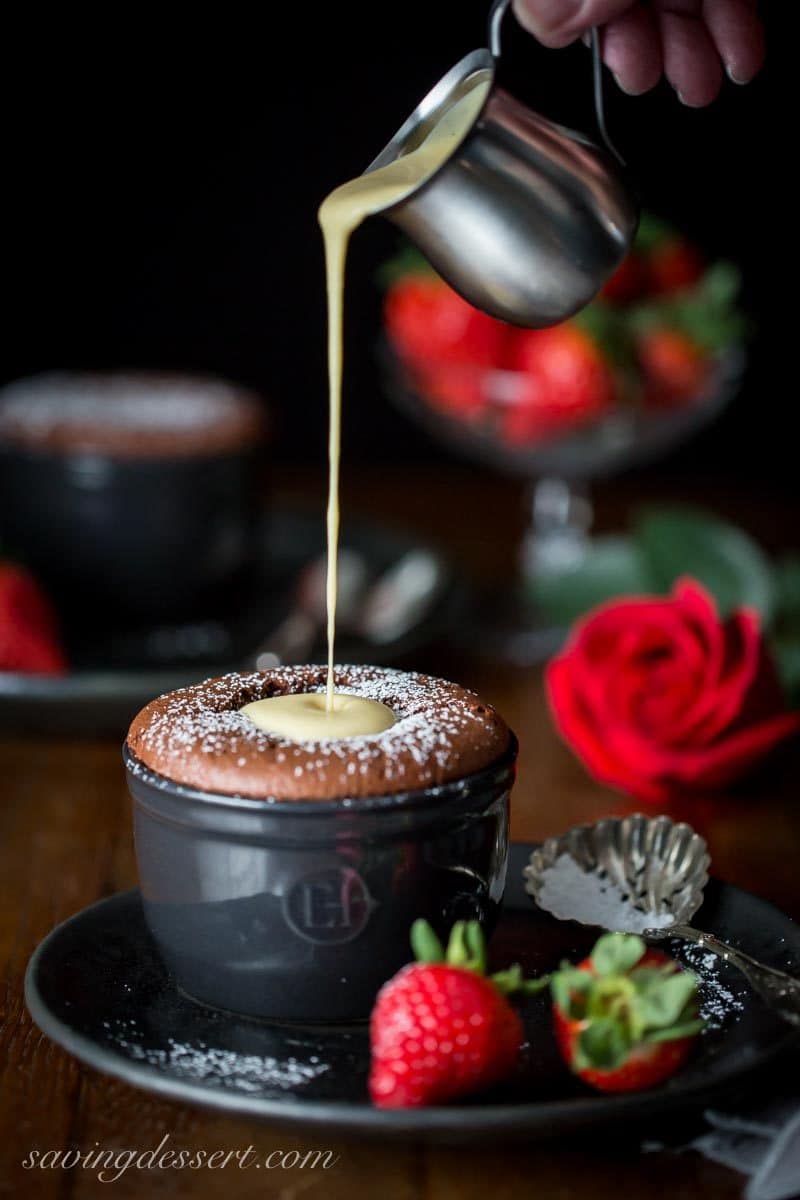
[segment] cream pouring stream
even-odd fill
[[[410,196],[447,161],[477,119],[492,84],[489,71],[474,74],[414,149],[397,160],[336,187],[323,202],[318,213],[325,248],[328,324],[329,434],[329,480],[327,510],[327,577],[326,581],[328,665],[325,704],[299,704],[293,696],[274,697],[245,707],[248,715],[267,730],[302,739],[374,733],[390,724],[385,706],[371,700],[336,694],[334,673],[337,585],[337,565],[340,517],[339,494],[342,401],[344,280],[347,249],[351,235],[367,217],[383,212]],[[347,706],[347,722],[337,721],[337,709]]]

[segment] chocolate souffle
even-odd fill
[[[54,372],[18,380],[0,389],[0,530],[4,552],[30,566],[47,590],[70,628],[165,618],[183,619],[225,600],[226,589],[236,586],[255,561],[261,503],[261,452],[268,426],[263,401],[245,389],[214,377],[142,372]]]
[[[378,796],[439,786],[478,773],[498,760],[509,748],[510,732],[499,714],[475,694],[453,683],[424,675],[374,667],[337,667],[336,691],[382,702],[396,714],[396,723],[381,733],[332,740],[295,741],[265,732],[238,710],[252,701],[290,693],[324,692],[327,675],[326,667],[293,665],[262,672],[229,674],[161,696],[146,706],[132,722],[126,743],[133,757],[151,771],[181,785],[212,793],[268,800],[329,800]]]
[[[0,444],[52,454],[90,454],[113,458],[170,457],[213,455],[234,451],[258,441],[264,433],[264,408],[257,398],[246,390],[217,379],[145,372],[52,373],[16,381],[2,389],[0,396]]]

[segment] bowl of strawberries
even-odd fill
[[[385,268],[383,359],[390,393],[413,416],[453,447],[517,474],[589,478],[657,457],[711,420],[735,393],[742,371],[744,319],[737,305],[739,274],[729,262],[708,263],[690,241],[660,220],[645,215],[631,253],[594,302],[574,318],[545,330],[520,329],[488,316],[467,303],[414,254],[406,251]]]

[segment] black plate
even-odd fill
[[[98,902],[56,928],[33,954],[26,976],[24,996],[39,1028],[84,1063],[140,1087],[178,1099],[289,1124],[325,1125],[326,1130],[446,1142],[545,1137],[616,1122],[621,1127],[704,1103],[796,1043],[796,1034],[771,1013],[729,966],[692,949],[686,956],[700,977],[708,1026],[691,1063],[658,1090],[626,1096],[601,1096],[571,1077],[557,1057],[550,1027],[549,1002],[544,994],[527,1000],[523,1011],[528,1041],[517,1078],[469,1103],[420,1110],[378,1111],[367,1100],[368,1040],[366,1025],[303,1028],[259,1022],[201,1006],[178,992],[160,962],[144,924],[137,890]],[[524,892],[521,873],[532,847],[519,843],[512,847],[505,911],[491,947],[497,963],[521,962],[532,974],[552,967],[563,956],[578,957],[593,943],[593,931],[542,914]],[[739,889],[711,881],[696,923],[772,964],[789,969],[800,961],[800,928],[769,904]]]
[[[266,514],[261,534],[257,568],[211,611],[200,611],[181,623],[109,625],[73,625],[64,630],[72,672],[64,678],[0,673],[0,729],[32,732],[122,735],[136,712],[155,695],[246,665],[249,657],[289,611],[294,586],[301,568],[325,551],[324,521],[317,512],[281,510]],[[344,631],[336,638],[339,662],[393,665],[418,654],[448,630],[461,603],[460,588],[445,561],[441,561],[443,586],[420,621],[397,640],[379,645]],[[341,543],[362,553],[372,577],[377,577],[410,550],[424,548],[411,534],[366,521],[346,521]],[[309,657],[311,661],[323,661],[326,654],[321,638]]]

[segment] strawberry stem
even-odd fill
[[[479,923],[474,920],[468,921],[458,920],[452,928],[446,954],[446,962],[450,965],[473,971],[479,974],[485,974],[487,964],[485,940]]]
[[[429,923],[423,919],[417,919],[412,925],[410,935],[411,946],[418,962],[433,964],[442,963],[485,976],[487,969],[487,954],[485,937],[479,922],[459,920],[452,927],[446,951]],[[513,965],[489,977],[492,983],[505,995],[516,992],[531,995],[547,988],[552,980],[550,975],[525,981],[520,964]]]
[[[445,961],[445,953],[441,942],[428,922],[423,919],[418,919],[413,922],[410,933],[411,946],[417,961],[428,963],[441,963]]]

